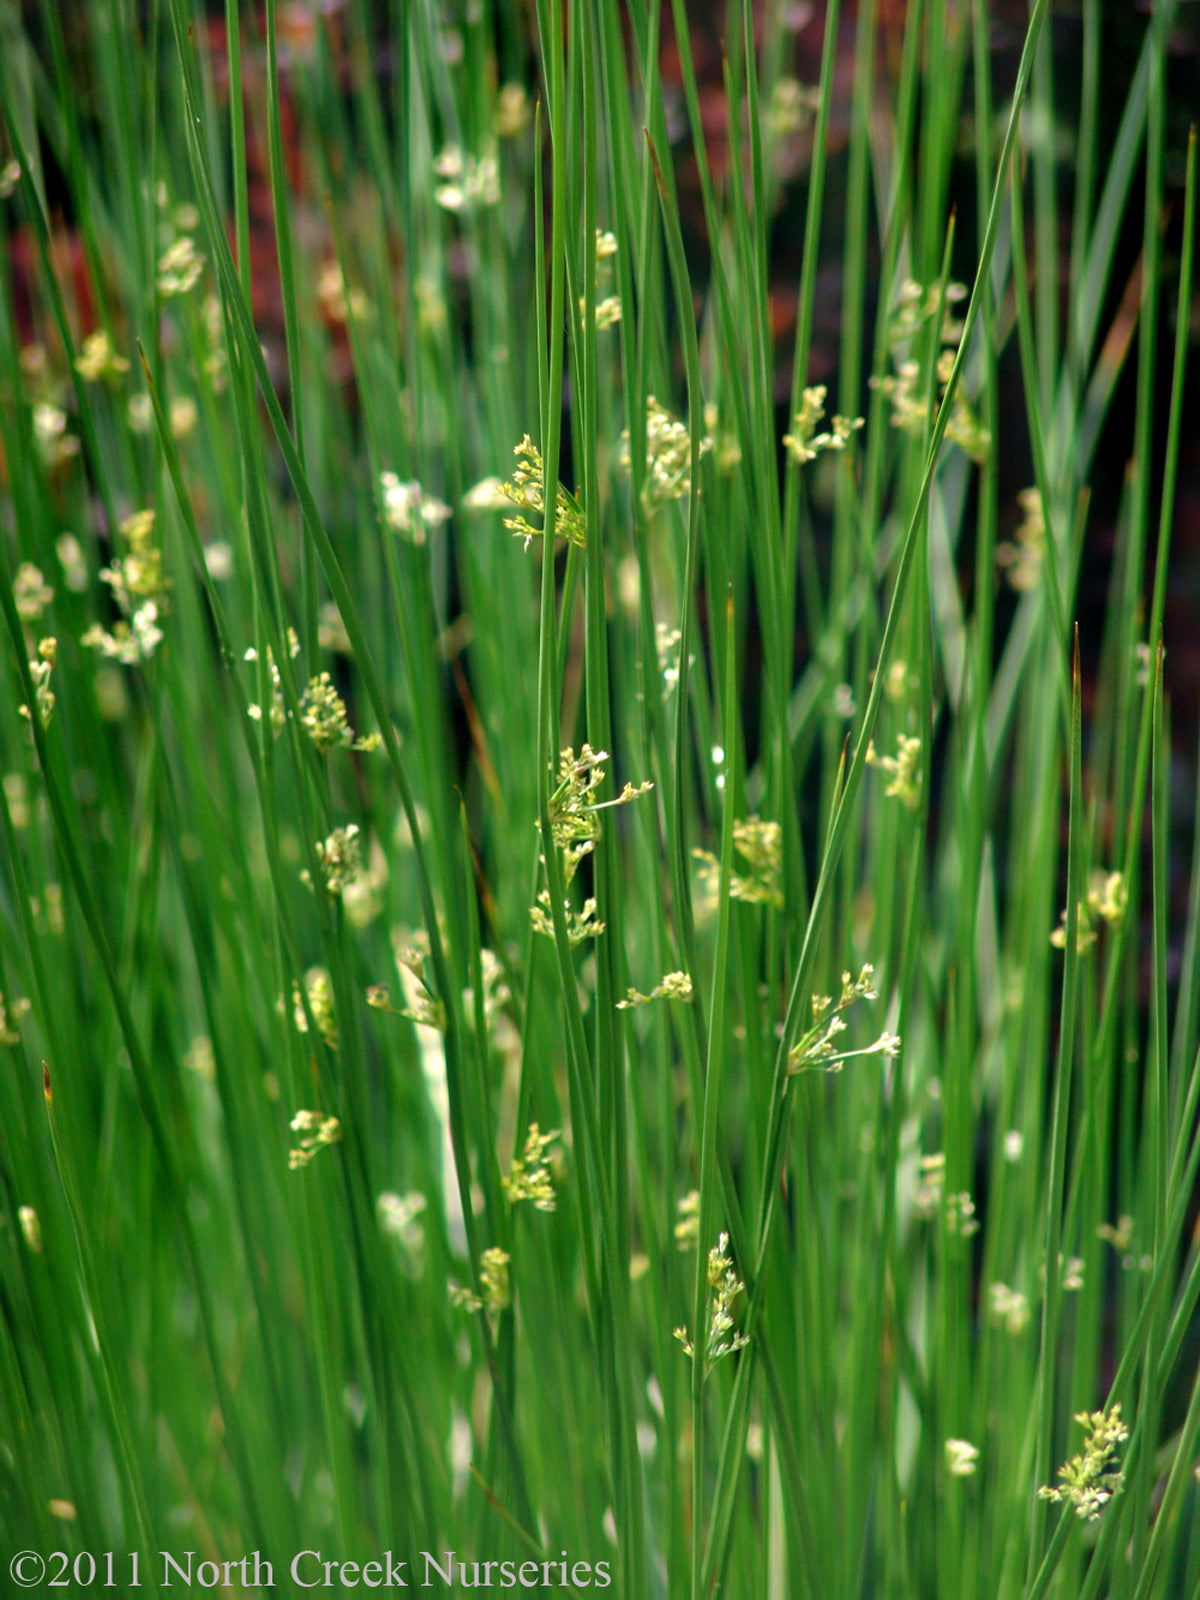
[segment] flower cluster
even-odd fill
[[[717,470],[723,475],[729,475],[742,459],[742,452],[736,436],[719,428],[718,406],[712,402],[707,402],[704,407],[705,435],[701,453],[713,452]]]
[[[451,515],[450,507],[425,492],[418,481],[402,482],[393,471],[380,472],[380,480],[385,520],[390,528],[408,539],[415,545],[424,545],[428,530],[444,523]]]
[[[671,500],[685,497],[691,490],[691,439],[686,425],[673,416],[652,395],[647,397],[646,432],[646,474],[643,484],[643,503],[648,513]],[[631,466],[629,432],[623,432],[619,462],[627,472]],[[712,448],[712,440],[706,436],[699,446],[702,454]]]
[[[175,238],[158,262],[157,290],[164,299],[188,294],[200,280],[205,264],[205,256],[197,248],[192,238],[184,233]]]
[[[32,415],[34,436],[45,463],[52,468],[60,466],[78,454],[80,446],[77,436],[69,431],[67,414],[59,407],[47,400],[34,405]]]
[[[612,271],[611,258],[616,255],[618,247],[615,234],[597,229],[595,244],[595,271],[596,293],[595,317],[597,330],[602,330],[613,326],[621,320],[622,308],[619,296],[607,293]],[[584,313],[586,302],[582,296],[580,302],[580,315]]]
[[[425,1230],[420,1218],[427,1207],[427,1200],[424,1194],[414,1190],[401,1196],[388,1190],[379,1194],[377,1201],[377,1214],[381,1230],[397,1240],[402,1250],[402,1261],[407,1275],[414,1278],[420,1277],[424,1266]]]
[[[477,158],[464,154],[457,145],[447,145],[434,160],[434,171],[443,181],[435,190],[434,198],[442,208],[452,212],[465,212],[480,206],[495,206],[500,199],[499,166],[495,149],[489,147]]]
[[[1105,1223],[1100,1224],[1096,1230],[1097,1237],[1106,1242],[1120,1255],[1128,1254],[1133,1240],[1134,1218],[1128,1214],[1123,1214],[1118,1217],[1117,1226]]]
[[[1079,1292],[1083,1288],[1085,1263],[1081,1257],[1073,1256],[1068,1256],[1064,1262],[1060,1254],[1059,1263],[1062,1274],[1062,1287],[1065,1292]]]
[[[305,973],[305,997],[319,1033],[329,1049],[336,1050],[339,1042],[338,1025],[334,1007],[332,987],[328,973],[323,967],[314,966]],[[299,1032],[308,1033],[308,1021],[299,985],[293,984],[293,1019]]]
[[[13,597],[18,615],[22,622],[28,623],[40,620],[44,612],[53,601],[55,590],[44,583],[42,571],[32,563],[24,562],[19,565],[13,580]]]
[[[451,1304],[473,1312],[483,1309],[495,1314],[507,1309],[512,1303],[509,1253],[494,1245],[484,1251],[480,1263],[480,1287],[483,1295],[477,1295],[468,1289],[450,1284]]]
[[[942,1212],[948,1234],[966,1238],[978,1232],[980,1224],[975,1214],[975,1205],[969,1191],[947,1192],[945,1185],[945,1155],[943,1151],[921,1157],[919,1165],[919,1177],[913,1191],[913,1206],[918,1215],[929,1221]]]
[[[782,832],[779,823],[752,816],[733,823],[733,843],[746,868],[745,872],[730,874],[730,894],[732,898],[753,904],[768,904],[778,909],[783,909],[784,901],[781,883],[782,871]],[[692,853],[700,864],[700,875],[708,893],[715,896],[719,887],[720,863],[712,852],[697,848]]]
[[[401,1016],[420,1025],[444,1032],[447,1024],[445,1003],[429,987],[426,977],[426,965],[430,952],[430,939],[424,928],[411,932],[398,928],[393,931],[393,947],[403,991],[403,1004],[394,1008],[387,984],[374,984],[365,991],[368,1005],[389,1015]],[[490,1045],[504,1055],[519,1047],[519,1036],[504,1008],[511,999],[502,964],[493,951],[484,947],[480,949],[481,995],[484,1025]],[[461,991],[466,1024],[474,1030],[476,1020],[475,995],[471,985]],[[354,913],[348,904],[348,911],[353,919]]]
[[[1081,1520],[1094,1521],[1121,1486],[1124,1472],[1115,1465],[1116,1447],[1128,1438],[1128,1431],[1121,1419],[1121,1408],[1118,1402],[1108,1411],[1077,1413],[1075,1420],[1083,1425],[1085,1434],[1083,1450],[1060,1468],[1057,1474],[1062,1484],[1057,1487],[1044,1486],[1038,1489],[1039,1497],[1050,1501],[1070,1503]]]
[[[678,683],[680,667],[681,630],[659,621],[655,626],[655,642],[658,665],[663,681],[663,698],[665,701]]]
[[[919,1163],[919,1174],[913,1189],[913,1205],[918,1215],[928,1220],[938,1213],[945,1187],[945,1155],[943,1151],[921,1156]]]
[[[801,409],[796,416],[793,432],[784,436],[783,443],[793,461],[801,465],[814,459],[825,450],[840,451],[845,449],[853,433],[865,426],[862,418],[849,419],[837,414],[831,419],[831,429],[817,433],[817,426],[825,414],[826,386],[807,387],[803,392]]]
[[[101,571],[101,579],[110,585],[122,610],[128,612],[138,599],[161,600],[169,584],[163,573],[162,552],[152,539],[157,515],[153,509],[147,508],[134,513],[119,524],[119,530],[127,545],[126,555]]]
[[[1127,906],[1127,888],[1123,873],[1119,871],[1107,873],[1102,869],[1095,869],[1089,875],[1086,899],[1077,905],[1076,951],[1081,955],[1088,951],[1097,941],[1097,925],[1100,921],[1115,929],[1123,921]],[[1058,927],[1050,934],[1050,941],[1056,948],[1065,949],[1067,940],[1067,910],[1063,910]]]
[[[287,715],[279,669],[268,646],[267,661],[272,691],[272,701],[269,711],[269,724],[277,735],[285,724]],[[289,653],[293,659],[299,654],[301,646],[294,629],[289,626],[287,635]],[[262,721],[262,708],[256,704],[249,704],[248,714],[254,721]],[[249,663],[258,662],[258,652],[253,646],[245,651],[244,658]]]
[[[112,590],[115,601],[123,615],[110,632],[96,623],[83,636],[82,643],[123,664],[132,665],[150,658],[163,636],[157,622],[166,609],[166,591],[170,584],[163,571],[162,552],[153,540],[156,515],[153,509],[144,509],[123,520],[118,527],[126,546],[125,554],[100,571],[100,577]]]
[[[480,1284],[483,1291],[483,1305],[488,1311],[497,1313],[511,1307],[512,1299],[509,1270],[510,1258],[508,1252],[494,1246],[485,1250],[481,1259]]]
[[[48,683],[57,659],[57,640],[51,636],[40,640],[37,657],[29,660],[29,670],[34,683],[38,718],[44,728],[49,725],[55,705],[55,696]],[[22,703],[17,710],[24,719],[31,720],[32,715],[28,706]]]
[[[894,374],[870,379],[872,388],[877,388],[892,405],[892,426],[917,437],[923,436],[928,420],[928,381],[920,363],[910,352],[923,338],[928,324],[937,314],[942,295],[938,284],[927,288],[909,279],[902,284],[888,331]],[[991,435],[981,424],[959,383],[945,431],[946,440],[959,445],[978,464],[985,460],[991,447]],[[934,364],[940,394],[944,394],[964,326],[949,309],[967,297],[967,289],[961,282],[947,284],[945,299],[946,310],[938,336],[940,351]]]
[[[727,1233],[722,1232],[715,1247],[709,1251],[707,1273],[709,1291],[704,1344],[704,1371],[706,1377],[717,1361],[745,1347],[750,1342],[747,1335],[735,1331],[734,1306],[746,1288],[735,1272],[728,1251],[729,1239]],[[673,1330],[688,1356],[694,1359],[695,1347],[685,1328],[679,1327]]]
[[[214,1082],[216,1077],[216,1061],[211,1038],[204,1033],[194,1036],[183,1058],[185,1067],[205,1082]]]
[[[1010,1336],[1016,1337],[1022,1334],[1029,1325],[1031,1313],[1026,1295],[996,1280],[989,1287],[989,1309],[992,1320],[1003,1327]]]
[[[968,1237],[979,1231],[980,1224],[975,1214],[975,1204],[969,1192],[964,1190],[946,1195],[945,1206],[947,1232],[960,1237]]]
[[[577,912],[569,903],[564,903],[568,942],[573,947],[590,938],[596,938],[605,931],[606,925],[597,919],[597,903],[594,897],[588,897]],[[555,938],[552,905],[548,889],[539,890],[537,902],[530,908],[531,924],[535,932],[551,939]],[[570,884],[573,871],[570,876],[565,876],[566,886]]]
[[[363,876],[363,864],[358,836],[359,832],[357,824],[350,824],[344,828],[337,828],[323,841],[317,841],[315,847],[327,891],[331,895],[340,895]]]
[[[446,1028],[445,1003],[428,988],[425,975],[425,963],[430,953],[429,933],[419,928],[412,936],[412,944],[403,944],[397,938],[394,951],[406,1002],[399,1014],[416,1023],[442,1031]]]
[[[869,741],[865,759],[867,764],[878,768],[889,776],[884,791],[886,797],[898,798],[911,810],[916,810],[919,802],[922,775],[918,765],[921,749],[921,738],[901,734],[898,738],[896,756],[878,756],[873,741]]]
[[[318,277],[316,288],[317,296],[326,317],[334,324],[344,324],[350,321],[363,322],[369,319],[372,309],[370,301],[364,291],[356,285],[348,286],[340,263],[334,259],[324,265]]]
[[[32,1251],[39,1254],[43,1252],[43,1241],[40,1220],[34,1207],[26,1204],[18,1207],[18,1219],[21,1231],[27,1247]]]
[[[572,746],[560,751],[556,788],[548,799],[553,844],[562,854],[564,886],[569,887],[583,858],[592,851],[601,831],[598,811],[626,804],[654,788],[649,779],[637,787],[627,782],[620,795],[609,801],[596,801],[594,793],[606,775],[601,763],[609,759],[606,751],[596,752],[585,742],[577,758]],[[604,931],[604,924],[596,920],[596,901],[589,897],[578,913],[567,902],[565,909],[569,941],[573,946]],[[543,888],[530,912],[534,930],[553,939],[552,907],[548,890]]]
[[[1003,541],[997,544],[995,554],[996,563],[1006,571],[1009,586],[1018,593],[1028,592],[1037,586],[1046,550],[1046,527],[1041,495],[1036,486],[1019,491],[1017,499],[1023,513],[1023,521],[1016,531],[1015,542]]]
[[[330,674],[326,671],[312,678],[303,692],[300,703],[300,719],[302,728],[321,753],[339,747],[360,751],[371,751],[378,747],[381,738],[378,733],[358,739],[348,721],[345,704],[333,684]]]
[[[642,1006],[660,998],[686,1002],[690,1002],[693,994],[693,988],[690,976],[684,971],[675,971],[666,974],[658,984],[646,995],[629,986],[625,999],[617,1002],[617,1009],[630,1009]]]
[[[502,85],[498,91],[493,119],[493,128],[498,136],[505,139],[513,139],[527,126],[531,116],[528,95],[523,84],[515,80]]]
[[[114,350],[108,332],[104,329],[99,329],[86,337],[81,351],[75,362],[75,368],[87,382],[109,381],[114,382],[129,370],[130,362]]]
[[[577,758],[571,746],[560,751],[556,788],[548,800],[553,842],[565,852],[582,841],[592,843],[600,837],[598,811],[626,804],[653,789],[653,783],[648,779],[636,788],[627,782],[620,795],[610,801],[597,801],[593,794],[606,775],[601,764],[609,759],[607,751],[595,751],[585,742]]]
[[[951,1476],[962,1477],[974,1475],[979,1454],[979,1449],[968,1441],[955,1438],[947,1438],[945,1442],[945,1450],[947,1470]]]
[[[495,485],[495,493],[523,510],[533,512],[544,524],[544,505],[543,490],[544,468],[541,452],[527,433],[513,450],[518,462],[511,479]],[[582,548],[586,542],[586,522],[582,505],[561,483],[557,486],[554,534]],[[545,528],[533,525],[524,515],[504,519],[504,525],[524,540],[526,551],[534,538],[542,535]]]
[[[675,1225],[673,1233],[678,1249],[684,1252],[699,1242],[700,1202],[699,1190],[692,1189],[677,1202],[679,1219]]]
[[[291,1130],[300,1135],[297,1145],[289,1151],[289,1169],[295,1170],[307,1165],[321,1149],[341,1139],[340,1123],[336,1117],[324,1115],[320,1110],[298,1110],[290,1124]]]
[[[557,1129],[542,1134],[537,1123],[532,1123],[529,1127],[522,1155],[512,1161],[509,1176],[501,1178],[501,1187],[506,1198],[511,1205],[528,1199],[540,1211],[549,1212],[555,1210],[556,1200],[550,1164],[547,1158],[547,1151],[561,1137]]]
[[[811,123],[820,105],[820,91],[818,87],[802,85],[795,77],[783,76],[775,83],[769,100],[763,110],[764,131],[775,140],[791,139]]]
[[[813,1021],[809,1028],[789,1051],[787,1071],[792,1075],[807,1071],[840,1072],[843,1063],[849,1058],[879,1054],[891,1057],[898,1054],[901,1040],[885,1030],[873,1044],[861,1049],[840,1050],[834,1041],[846,1027],[843,1013],[859,1000],[877,998],[877,992],[873,987],[874,967],[865,963],[857,979],[852,979],[849,971],[843,972],[841,991],[836,1003],[828,996],[812,996]]]
[[[0,991],[0,1045],[11,1046],[19,1043],[19,1034],[16,1030],[16,1026],[22,1017],[30,1010],[31,1002],[26,998],[14,999],[6,1003],[4,995]]]

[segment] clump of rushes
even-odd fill
[[[1194,472],[1195,151],[1174,103],[1179,0],[1128,8],[1128,96],[1108,107],[1089,88],[1114,81],[1104,6],[1082,5],[1085,92],[1062,96],[1060,6],[726,4],[723,57],[683,3],[665,46],[647,5],[256,5],[259,28],[192,28],[194,0],[163,0],[151,29],[107,27],[134,6],[0,3],[0,637],[0,1273],[0,1404],[21,1468],[0,1474],[0,1526],[139,1556],[142,1577],[180,1542],[180,1500],[214,1556],[326,1544],[321,1556],[454,1550],[459,1587],[501,1587],[501,1568],[578,1588],[680,1600],[975,1594],[985,1573],[1008,1600],[1076,1593],[1167,1600],[1200,1573],[1185,1312],[1200,1296],[1200,1252],[1188,1248],[1200,1097],[1200,874],[1179,782],[1193,773],[1178,498]],[[1127,1425],[1138,1382],[1180,1401]],[[1031,18],[1022,55],[991,23],[1022,8]],[[1080,629],[1076,675],[1072,624],[1085,588],[1108,608]],[[1111,507],[1096,492],[1118,460],[1130,469]]]
[[[729,1236],[722,1231],[715,1247],[709,1251],[707,1271],[708,1297],[703,1344],[704,1373],[706,1378],[718,1361],[746,1347],[749,1342],[748,1336],[735,1330],[734,1308],[740,1296],[744,1295],[745,1286],[735,1272],[729,1253]],[[695,1346],[685,1327],[677,1327],[672,1331],[688,1356],[695,1359]]]
[[[504,525],[524,540],[526,551],[534,537],[541,537],[544,530],[544,513],[543,489],[544,469],[541,453],[527,433],[513,450],[518,462],[511,479],[495,485],[495,494],[538,517],[543,526],[533,525],[525,515],[504,518]],[[578,500],[561,483],[557,486],[554,534],[581,548],[586,545],[586,523],[583,509]]]
[[[813,1024],[788,1052],[788,1074],[812,1071],[838,1072],[847,1059],[877,1054],[893,1057],[898,1054],[901,1044],[899,1037],[885,1030],[873,1044],[860,1049],[840,1050],[834,1041],[847,1027],[843,1014],[860,999],[875,1000],[877,993],[873,986],[874,967],[866,963],[855,980],[848,971],[843,973],[841,992],[835,1004],[830,996],[812,996]]]
[[[1106,1411],[1076,1413],[1075,1420],[1083,1425],[1085,1433],[1083,1449],[1058,1469],[1059,1486],[1040,1486],[1038,1493],[1040,1498],[1073,1506],[1078,1517],[1085,1521],[1095,1521],[1122,1486],[1123,1470],[1116,1465],[1116,1450],[1128,1437],[1128,1431],[1121,1419],[1121,1407],[1119,1402]]]

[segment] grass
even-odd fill
[[[245,8],[97,1],[0,12],[5,159],[0,347],[0,510],[9,691],[0,702],[0,1033],[0,1543],[73,1580],[255,1593],[255,1551],[278,1587],[410,1584],[607,1588],[626,1596],[1187,1596],[1200,1584],[1196,1529],[1200,880],[1194,823],[1172,816],[1196,730],[1174,723],[1162,654],[1193,288],[1195,143],[1181,143],[1166,76],[1174,5],[1155,4],[1110,142],[1098,124],[1103,8],[1083,0],[1083,113],[1062,111],[1045,0],[1035,0],[1015,74],[998,66],[985,5],[825,6],[819,82],[802,92],[789,10],[728,4],[720,95],[693,54],[685,3]],[[1129,460],[1101,623],[1080,602],[1101,555],[1090,495],[1100,450]],[[826,325],[819,268],[841,263],[836,379],[813,385]],[[799,258],[781,350],[777,252],[800,214]],[[1122,384],[1134,393],[1132,435],[1116,438]],[[658,70],[674,35],[680,92]],[[1020,505],[1006,463],[1028,459]],[[852,82],[834,71],[854,29]]]

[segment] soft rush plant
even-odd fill
[[[145,1590],[272,1581],[614,1589],[623,1596],[1178,1596],[1196,1594],[1200,1253],[1186,1232],[1200,1164],[1200,865],[1174,860],[1163,628],[1192,297],[1195,149],[1188,143],[1182,207],[1164,207],[1172,139],[1165,80],[1173,0],[1154,0],[1111,149],[1097,126],[1102,5],[1081,0],[1083,91],[1078,127],[1058,114],[1046,0],[1034,0],[1015,78],[998,75],[984,0],[824,6],[819,82],[796,80],[804,6],[726,4],[722,145],[702,104],[685,0],[538,0],[534,6],[226,4],[223,29],[188,0],[0,6],[0,535],[9,692],[0,700],[0,1527],[3,1562],[23,1549]],[[1123,364],[1136,339],[1136,419],[1102,635],[1076,627],[1093,466]],[[793,347],[780,363],[771,251],[787,199],[805,206]],[[837,377],[813,378],[818,263],[842,260]],[[1140,231],[1139,267],[1122,298],[1116,244]],[[673,28],[683,94],[670,100],[659,69]],[[1079,151],[1071,189],[1058,162],[1064,128]],[[834,178],[845,194],[844,232],[829,227]],[[833,70],[853,27],[853,81]],[[835,111],[850,139],[831,171]]]

